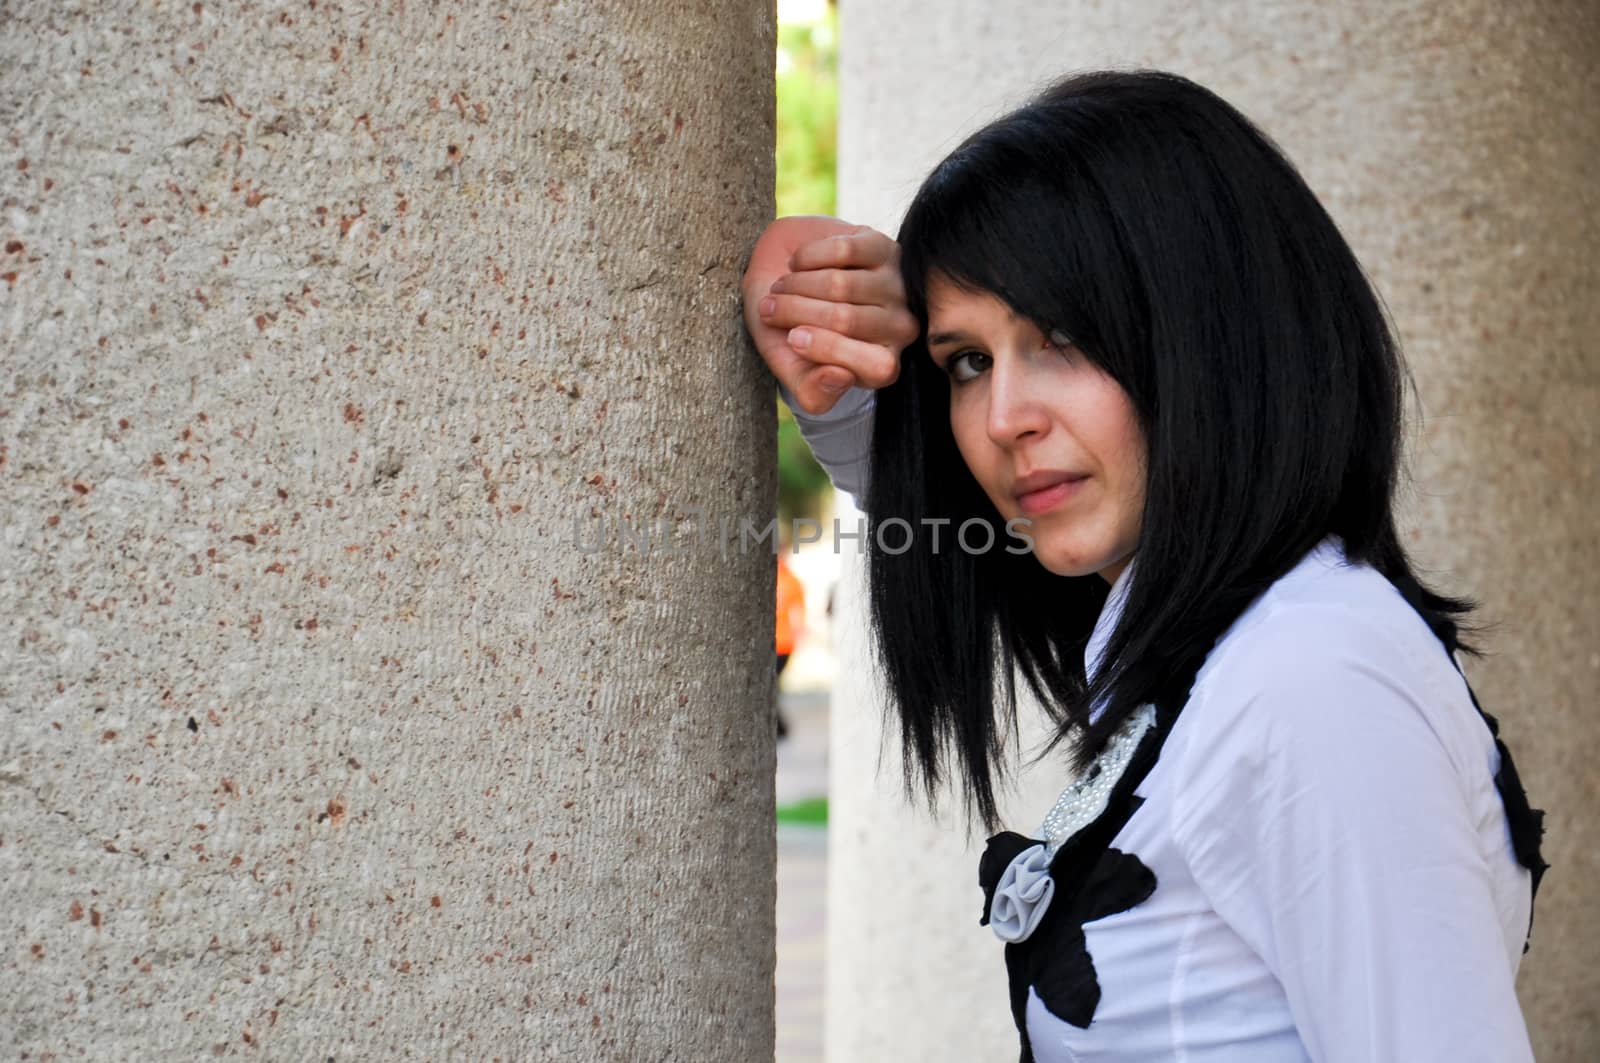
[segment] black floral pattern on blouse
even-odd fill
[[[1099,856],[1077,890],[1068,898],[1057,892],[1041,922],[1027,940],[1006,946],[1013,1012],[1022,1029],[1030,986],[1052,1014],[1073,1025],[1087,1029],[1100,998],[1100,989],[1084,931],[1084,924],[1133,908],[1153,895],[1157,883],[1153,872],[1135,856],[1110,847]],[[1023,850],[1037,843],[1032,839],[1003,835],[991,840],[991,850],[1000,855],[1011,850],[1017,838]],[[1009,861],[999,861],[999,869],[984,885],[992,897],[993,885]]]
[[[1037,927],[1027,939],[1005,945],[1012,1014],[1021,1039],[1021,1063],[1034,1063],[1026,1028],[1026,1007],[1030,987],[1053,1015],[1075,1026],[1087,1029],[1102,995],[1083,925],[1135,907],[1155,893],[1156,875],[1134,855],[1111,847],[1110,842],[1144,801],[1133,792],[1152,768],[1182,703],[1178,701],[1157,706],[1156,725],[1145,734],[1121,777],[1114,786],[1102,814],[1065,841],[1050,862],[1050,874],[1056,890]],[[1000,876],[1020,853],[1042,842],[1010,831],[992,836],[980,861],[979,880],[985,897],[981,924],[987,926]]]

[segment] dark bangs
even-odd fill
[[[866,511],[872,525],[898,517],[916,529],[909,550],[891,553],[869,535],[868,572],[875,643],[907,753],[906,778],[932,790],[957,775],[975,812],[993,826],[995,780],[1016,733],[1014,671],[1019,671],[1081,755],[1094,753],[1129,714],[1189,674],[1248,604],[1328,534],[1341,536],[1347,554],[1382,571],[1450,646],[1468,603],[1435,595],[1417,582],[1395,532],[1392,508],[1401,441],[1402,366],[1380,304],[1335,224],[1283,154],[1241,114],[1208,90],[1172,74],[1137,72],[1072,76],[968,138],[923,182],[897,235],[908,302],[925,336],[904,352],[899,380],[879,392]],[[935,273],[973,291],[992,293],[1044,331],[1061,330],[1125,390],[1143,428],[1148,454],[1145,510],[1123,612],[1091,685],[1081,655],[1109,588],[1101,577],[1055,577],[1030,554],[989,551],[951,550],[950,532],[971,518],[1004,523],[959,456],[949,426],[949,383],[926,353],[927,288]],[[950,521],[937,548],[924,528]]]
[[[909,309],[927,328],[927,287],[937,273],[968,291],[993,293],[1046,334],[1058,329],[1125,387],[1142,419],[1148,415],[1135,393],[1149,388],[1128,387],[1141,362],[1129,353],[1149,344],[1140,327],[1150,318],[1138,282],[1137,265],[1128,252],[1129,239],[1091,167],[1071,153],[1072,142],[1053,129],[1047,115],[1024,111],[969,138],[926,179],[903,220],[898,236]]]

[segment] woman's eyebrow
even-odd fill
[[[962,344],[974,342],[968,334],[959,330],[930,333],[927,343],[930,348],[950,344]]]

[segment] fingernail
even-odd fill
[[[822,390],[828,394],[837,396],[842,394],[849,388],[849,384],[845,382],[833,383],[835,382],[828,382],[821,385]]]
[[[759,314],[764,317],[770,316],[775,312],[776,306],[776,299],[768,297],[762,300],[758,306]]]
[[[790,331],[788,338],[790,346],[796,350],[806,350],[811,346],[812,335],[808,329],[798,328]]]

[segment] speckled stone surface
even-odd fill
[[[772,8],[739,0],[657,4],[23,3],[0,15],[0,985],[0,1056],[25,1059],[770,1059],[773,1046],[773,746],[750,708],[772,700],[771,551],[722,554],[685,514],[765,514],[774,503],[772,384],[741,331],[736,281],[772,205]],[[650,554],[615,537],[622,520],[657,532]]]
[[[1600,649],[1600,510],[1600,258],[1600,8],[1588,0],[1358,0],[1350,3],[1123,0],[974,4],[889,2],[841,5],[840,214],[891,232],[923,175],[962,137],[1055,76],[1078,68],[1157,66],[1189,75],[1241,107],[1287,150],[1345,231],[1392,311],[1416,380],[1411,466],[1403,516],[1410,547],[1443,588],[1479,598],[1490,656],[1467,667],[1485,707],[1500,718],[1535,803],[1549,809],[1546,853],[1551,862],[1519,988],[1540,1061],[1583,1063],[1600,1057],[1600,922],[1594,901],[1600,876]],[[828,1042],[831,1063],[897,1058],[1000,1058],[1014,1047],[998,953],[976,925],[975,847],[965,844],[960,822],[935,823],[899,803],[894,742],[881,743],[874,697],[851,662],[868,660],[845,633],[834,715]],[[891,913],[850,904],[863,885],[895,876],[913,860],[920,871]],[[1059,791],[1059,780],[1031,775],[1008,807],[1015,823],[1033,823]],[[903,957],[891,979],[869,957]]]

